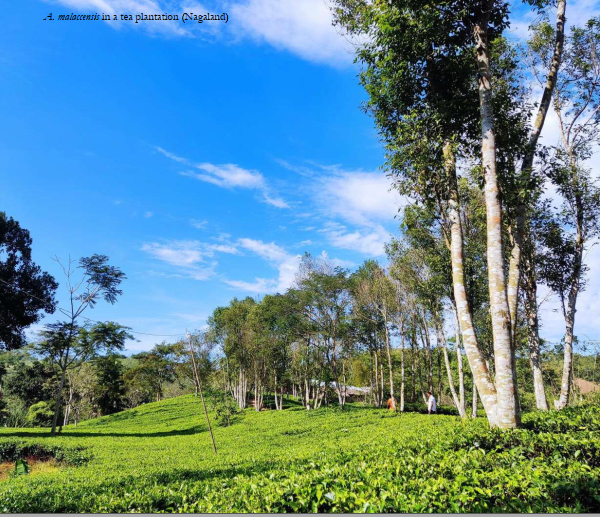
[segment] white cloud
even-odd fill
[[[319,257],[322,261],[330,263],[333,267],[350,268],[355,266],[354,262],[337,258],[330,258],[328,253],[326,251],[322,251]]]
[[[273,267],[278,270],[278,276],[274,278],[267,278],[257,277],[251,282],[239,280],[224,280],[229,285],[237,289],[257,294],[282,293],[294,284],[301,260],[301,254],[292,254],[273,242],[269,243],[247,238],[241,238],[236,242],[240,247],[259,256],[266,261]],[[346,268],[354,266],[352,262],[336,258],[330,258],[327,252],[323,251],[318,257],[328,262],[335,267],[342,267]]]
[[[190,163],[186,158],[180,157],[158,146],[154,147],[158,152],[162,154],[168,158],[179,163],[189,165]]]
[[[208,220],[203,220],[191,219],[190,222],[191,226],[192,226],[197,229],[205,229],[208,224]]]
[[[335,169],[333,173],[321,180],[317,186],[317,198],[323,208],[330,217],[340,217],[353,224],[372,226],[374,221],[392,221],[400,207],[404,205],[404,201],[397,191],[391,189],[393,183],[385,174],[378,172],[346,171]]]
[[[208,249],[222,253],[237,255],[241,255],[242,253],[235,246],[226,244],[217,244],[213,245],[210,245]]]
[[[391,224],[400,208],[406,205],[406,201],[396,190],[392,189],[392,181],[382,172],[346,171],[337,166],[325,166],[313,163],[311,168],[305,166],[295,167],[281,161],[282,165],[302,175],[313,179],[310,193],[316,208],[316,213],[320,219],[325,219],[325,223],[318,232],[325,236],[332,246],[358,252],[368,256],[381,256],[385,254],[384,244],[390,240],[390,235],[385,226]],[[302,228],[306,230],[315,230],[313,226]]]
[[[208,163],[202,163],[195,166],[196,169],[203,171],[202,173],[188,172],[181,172],[182,175],[187,176],[225,188],[234,188],[236,187],[254,189],[264,189],[265,185],[265,180],[260,172],[245,169],[233,164],[215,165]]]
[[[286,260],[290,255],[281,247],[272,242],[273,243],[264,243],[263,241],[246,238],[242,238],[237,241],[241,247],[253,252],[269,262],[276,263]]]
[[[240,28],[241,33],[257,41],[266,43],[276,48],[288,51],[308,61],[332,64],[337,66],[350,64],[353,59],[353,47],[332,25],[332,16],[328,4],[325,0],[246,0],[242,2],[233,3],[230,7],[231,17]]]
[[[142,251],[146,252],[155,258],[162,261],[175,266],[186,267],[192,267],[199,263],[204,262],[208,254],[203,249],[202,244],[196,241],[173,241],[167,244],[149,243],[142,245]]]
[[[146,218],[150,218],[154,216],[153,212],[149,211],[148,211],[144,213],[144,217]]]
[[[356,251],[365,255],[375,257],[385,255],[384,244],[390,240],[390,234],[380,225],[374,225],[373,227],[350,230],[344,225],[338,223],[330,222],[325,225],[319,232],[326,236],[330,243],[334,246],[338,248]]]
[[[281,198],[276,197],[272,197],[267,193],[265,191],[264,196],[264,201],[268,204],[269,204],[278,208],[290,208],[289,204],[286,202]]]
[[[226,244],[208,244],[193,240],[174,240],[163,244],[154,242],[144,244],[141,249],[154,258],[172,267],[168,272],[160,271],[152,271],[148,273],[159,276],[180,277],[192,278],[196,280],[206,280],[214,276],[218,262],[213,259],[216,253],[240,255],[241,253],[234,245]]]
[[[286,209],[291,207],[284,199],[273,195],[264,177],[259,171],[246,169],[234,164],[227,164],[217,165],[209,163],[205,163],[193,164],[187,159],[174,154],[160,147],[154,148],[166,157],[176,162],[185,164],[202,172],[195,172],[195,170],[190,170],[179,173],[183,176],[189,177],[224,188],[231,189],[240,188],[258,191],[262,196],[259,200],[274,207]]]
[[[298,255],[292,255],[280,246],[272,242],[268,243],[258,240],[246,238],[242,238],[237,241],[239,246],[257,255],[265,260],[273,267],[278,270],[278,278],[268,279],[256,277],[253,282],[249,282],[237,280],[225,280],[228,285],[241,290],[258,294],[274,293],[278,292],[282,293],[293,284],[297,273],[301,257]]]

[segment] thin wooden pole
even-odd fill
[[[213,448],[216,455],[217,453],[217,449],[210,421],[205,402],[203,395],[202,384],[200,380],[197,368],[191,338],[191,336],[188,332],[188,341],[190,350],[190,354],[192,362],[194,373],[199,390],[204,411],[205,414],[209,432],[211,437]]]

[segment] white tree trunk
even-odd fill
[[[404,334],[404,330],[402,327],[401,332],[401,378],[400,401],[400,411],[403,412],[405,403],[405,366],[404,357],[405,345],[404,338],[405,340]]]
[[[450,390],[454,404],[458,411],[461,418],[466,418],[466,413],[464,407],[460,402],[455,389],[452,372],[447,349],[447,345],[444,333],[442,327],[442,323],[437,323],[437,332],[438,342],[442,348]]]
[[[454,300],[466,355],[473,375],[473,382],[480,394],[490,425],[496,425],[496,414],[497,398],[496,389],[492,381],[484,358],[479,346],[472,319],[471,309],[468,302],[464,272],[463,241],[463,230],[458,205],[458,190],[456,179],[455,159],[450,144],[446,143],[444,150],[445,161],[448,174],[452,181],[452,192],[448,207],[448,215],[450,223],[450,247],[452,270]]]
[[[564,37],[566,0],[558,0],[557,4],[556,25],[556,31],[553,56],[548,73],[546,82],[535,120],[529,137],[527,149],[521,165],[522,184],[526,186],[531,174],[538,142],[542,131],[556,84],[564,46]],[[519,285],[520,285],[522,247],[526,226],[526,208],[527,198],[519,197],[516,218],[516,227],[513,232],[513,242],[509,267],[508,282],[508,297],[513,338],[515,333]]]
[[[488,44],[488,21],[494,2],[489,0],[483,6],[481,18],[475,26],[476,57],[479,70],[479,89],[482,142],[482,164],[485,181],[484,191],[486,206],[487,232],[487,253],[488,273],[495,367],[496,407],[494,424],[502,428],[514,428],[520,424],[520,417],[516,379],[509,304],[508,304],[504,254],[502,235],[502,211],[496,165],[495,126],[492,99],[492,77]]]

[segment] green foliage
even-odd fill
[[[26,343],[24,330],[41,319],[44,313],[54,313],[56,302],[54,295],[58,285],[54,278],[33,262],[31,250],[32,240],[28,230],[20,227],[19,223],[11,217],[7,217],[4,212],[0,212],[0,350],[4,349],[13,350],[23,347]]]
[[[107,415],[118,412],[125,408],[124,402],[125,394],[125,385],[123,379],[124,368],[119,358],[115,355],[111,355],[106,357],[101,357],[95,360],[94,368],[95,372],[96,382],[94,386],[94,400],[102,415]]]
[[[8,394],[18,398],[27,406],[43,401],[47,401],[53,398],[55,391],[55,374],[50,366],[39,361],[30,362],[23,360],[18,362],[9,370],[4,379],[4,385]]]
[[[12,471],[12,476],[15,477],[19,476],[26,475],[29,473],[30,469],[27,461],[23,459],[17,459],[15,463],[15,468],[13,472]]]
[[[41,447],[55,451],[76,450],[83,459],[78,466],[36,477],[22,476],[0,486],[0,512],[489,512],[581,512],[600,511],[600,468],[599,464],[600,410],[596,407],[524,416],[525,428],[507,432],[489,429],[483,418],[463,423],[457,417],[444,415],[392,414],[385,410],[347,406],[345,410],[325,408],[312,411],[298,410],[246,412],[243,420],[233,426],[214,429],[220,455],[213,454],[199,398],[184,396],[64,428],[62,435],[54,438],[37,430],[19,430],[20,442],[9,436],[16,431],[0,430],[0,460],[41,454]]]
[[[51,425],[54,412],[53,410],[52,403],[43,401],[41,401],[29,407],[27,419],[29,425],[35,427],[47,427]]]
[[[3,438],[0,442],[0,462],[13,461],[27,457],[33,457],[42,459],[53,458],[67,465],[75,466],[82,465],[90,459],[89,453],[82,446],[69,447],[47,444],[42,444],[38,442],[30,442]]]
[[[217,392],[211,398],[213,405],[216,418],[218,423],[223,426],[230,426],[231,424],[232,417],[239,412],[236,401],[231,397],[229,393],[221,392]]]

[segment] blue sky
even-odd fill
[[[300,253],[326,254],[336,263],[353,269],[368,257],[384,260],[382,244],[398,231],[395,217],[400,201],[379,169],[384,157],[370,118],[358,108],[366,96],[358,83],[348,42],[333,29],[324,0],[236,0],[204,3],[154,0],[23,0],[3,5],[4,28],[0,36],[0,114],[0,207],[32,232],[35,260],[62,282],[61,270],[51,257],[77,258],[95,253],[105,254],[128,275],[122,299],[113,308],[102,304],[86,315],[95,319],[111,319],[148,334],[180,334],[202,326],[214,308],[236,296],[259,295],[287,288],[293,279]],[[229,12],[229,23],[110,22],[42,21],[46,14],[183,12]],[[128,351],[147,349],[162,339],[139,335]],[[556,336],[562,332],[560,322],[547,332]],[[527,27],[526,18],[520,18],[516,33]],[[596,1],[578,3],[598,10]],[[588,323],[587,331],[598,333],[598,327]],[[65,302],[63,285],[58,298]]]

